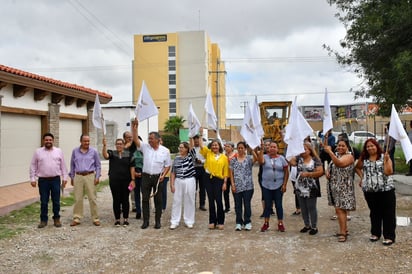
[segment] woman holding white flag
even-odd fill
[[[356,165],[355,170],[361,179],[359,183],[364,193],[364,196],[370,210],[371,231],[370,241],[374,242],[379,240],[382,234],[382,229],[384,238],[383,245],[392,245],[395,241],[396,217],[396,199],[394,183],[392,176],[393,172],[392,163],[388,152],[383,153],[381,147],[375,139],[368,139],[364,144],[361,156]]]

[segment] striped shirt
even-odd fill
[[[176,174],[176,178],[183,179],[193,177],[195,177],[195,173],[194,162],[196,157],[196,153],[194,149],[191,149],[186,157],[181,157],[180,155],[176,156],[176,157],[173,162],[171,172]]]

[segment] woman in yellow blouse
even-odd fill
[[[209,203],[209,229],[215,229],[224,230],[224,225],[225,217],[222,200],[222,192],[226,190],[226,183],[229,177],[229,163],[227,158],[223,151],[222,144],[216,139],[211,142],[210,149],[203,145],[202,141],[200,141],[201,150],[200,151],[201,155],[205,158],[205,176],[204,180]]]

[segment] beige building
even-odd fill
[[[144,80],[152,98],[159,109],[158,126],[160,130],[164,128],[165,123],[171,116],[182,116],[186,121],[190,103],[192,103],[194,111],[203,125],[205,114],[204,107],[207,91],[211,91],[215,110],[219,123],[219,128],[224,127],[226,114],[225,66],[221,59],[219,46],[212,42],[205,31],[189,31],[163,34],[134,35],[133,89],[133,103],[137,101]]]
[[[55,145],[63,150],[67,167],[69,168],[71,153],[73,148],[80,145],[79,139],[81,134],[86,133],[90,135],[92,145],[96,146],[97,134],[92,122],[92,114],[96,93],[100,96],[100,103],[105,104],[112,100],[112,96],[104,92],[56,80],[5,66],[0,64],[0,197],[4,186],[10,186],[29,181],[29,169],[32,156],[36,148],[42,146],[42,135],[47,132],[51,132],[55,137]]]

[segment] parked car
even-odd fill
[[[378,137],[374,134],[370,132],[366,131],[353,131],[348,137],[351,145],[355,144],[362,144],[368,139],[373,138],[377,140],[381,145],[385,142],[384,141],[383,137],[380,136]]]

